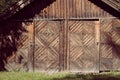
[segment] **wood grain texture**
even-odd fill
[[[45,72],[43,71],[48,72],[58,72],[60,68],[59,65],[59,40],[60,32],[59,34],[60,26],[60,22],[54,21],[39,21],[35,22],[35,52],[34,56],[35,60],[35,69],[36,73],[38,71]]]
[[[99,65],[97,64],[98,58],[97,48],[95,42],[95,32],[94,34],[95,30],[95,21],[69,21],[68,23],[69,27],[70,41],[70,71],[75,72],[73,71],[78,72],[95,72],[99,71],[98,68]]]
[[[33,23],[28,23],[30,24],[23,23],[23,25],[28,31],[27,33],[23,33],[19,41],[23,43],[19,45],[18,50],[15,55],[14,55],[8,59],[8,64],[4,65],[6,66],[4,67],[10,71],[20,70],[25,71],[31,71],[35,70],[35,72],[44,72],[53,73],[61,71],[80,72],[95,72],[109,70],[120,70],[120,63],[119,65],[120,57],[120,32],[119,34],[120,28],[120,20],[118,19],[110,19],[112,20],[106,19],[100,19],[100,21],[77,21],[71,20],[71,21],[66,19],[66,20],[61,21],[41,20],[34,21],[34,25]]]
[[[31,26],[31,23],[24,23],[26,22],[22,23],[22,27],[24,27],[27,31],[28,32],[23,32],[21,36],[20,37],[19,42],[18,40],[19,43],[17,47],[18,48],[16,52],[15,53],[14,51],[12,56],[8,58],[8,61],[6,65],[5,64],[5,68],[9,71],[28,71],[29,70],[28,66],[27,62],[28,64],[28,57],[30,45],[29,45],[30,43],[29,38],[29,33],[30,35],[29,30],[29,26]]]
[[[70,19],[75,18],[79,19],[77,18],[83,19],[81,18],[86,19],[93,18],[91,19],[98,18],[111,17],[111,15],[99,7],[97,6],[93,3],[88,0],[55,0],[55,1],[46,7],[39,13],[40,15],[39,14],[40,18],[46,19],[44,18],[49,19],[56,19],[54,18],[61,19],[66,19],[64,18]],[[43,5],[44,5],[44,3],[40,3]]]
[[[107,70],[111,70],[113,68],[113,64],[112,66],[113,62],[112,64],[113,56],[112,49],[113,51],[112,42],[112,20],[105,19],[104,21],[104,19],[100,21],[102,22],[100,23],[101,25],[101,40],[100,55],[100,60],[101,64],[100,62],[101,66],[100,64],[100,70],[104,70],[102,71]]]
[[[113,19],[113,25],[111,26],[113,26],[112,30],[113,30],[112,34],[112,38],[113,44],[112,43],[113,49],[113,70],[120,70],[120,62],[119,64],[120,60],[120,20],[118,19]]]

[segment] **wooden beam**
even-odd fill
[[[96,65],[98,69],[96,69],[100,71],[100,21],[95,21],[95,35],[96,39],[95,43],[96,41],[97,53],[99,55],[95,56],[98,58],[96,58],[98,62],[97,61],[97,65]]]
[[[34,24],[32,23],[30,23],[29,27],[28,25],[28,29],[29,39],[30,45],[28,53],[28,67],[30,72],[33,72],[34,70]]]

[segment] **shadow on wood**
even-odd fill
[[[39,14],[40,13],[45,13],[46,15],[46,12],[45,11],[41,11],[48,6],[50,6],[50,4],[51,4],[55,1],[57,0],[48,0],[50,1],[46,0],[35,0],[34,2],[27,6],[16,14],[16,16],[15,14],[12,18],[16,20],[22,20],[31,19],[32,17],[32,19],[37,15],[44,16]]]
[[[4,21],[0,21],[0,71],[7,71],[6,67],[5,69],[5,64],[7,64],[7,62],[8,58],[9,58],[14,55],[15,55],[17,51],[19,46],[23,45],[23,42],[20,42],[21,35],[25,32],[27,33],[28,32],[24,27],[22,24],[23,22],[23,20],[34,18],[36,15],[37,14],[41,11],[47,6],[51,4],[51,3],[55,1],[56,0],[48,0],[50,1],[44,0],[35,0],[35,1],[20,11],[10,18]],[[21,63],[21,59],[24,57],[20,56],[19,57],[19,58],[17,62]],[[24,23],[26,23],[25,21]]]
[[[115,41],[117,40],[113,40],[117,38],[120,39],[118,37],[120,37],[120,30],[116,30],[114,31],[114,28],[113,30],[116,34],[115,36],[117,37],[115,37],[112,36],[106,33],[103,34],[108,38],[106,38],[107,42],[108,45],[112,47],[112,51],[114,56],[118,57],[120,60],[120,44]],[[114,36],[114,33],[110,33],[113,34]]]
[[[6,70],[4,66],[5,66],[5,63],[7,63],[7,58],[14,54],[14,52],[16,52],[17,51],[18,43],[20,44],[19,40],[21,35],[23,32],[27,32],[23,26],[22,28],[22,23],[21,22],[17,22],[7,21],[5,22],[0,25],[0,71],[2,71]]]
[[[116,17],[120,18],[120,14],[119,16],[120,12],[112,8],[104,3],[105,2],[93,0],[88,0],[95,4],[99,7],[100,7],[109,13]]]

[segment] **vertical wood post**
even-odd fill
[[[30,72],[34,72],[34,23],[31,23],[28,27],[29,39],[29,43],[30,41],[29,45],[30,44],[28,56],[28,67]]]
[[[69,32],[68,20],[66,24],[67,25],[66,28],[67,26],[66,35],[66,41],[67,45],[66,43],[67,56],[67,71],[71,70],[70,69],[70,47],[69,49],[70,45]]]
[[[96,39],[96,43],[97,51],[97,55],[96,58],[97,56],[96,62],[97,60],[96,67],[97,65],[99,72],[100,70],[100,21],[95,21],[95,31],[96,35],[95,33]]]
[[[69,66],[70,68],[69,63],[69,31],[68,20],[65,20],[65,24],[64,33],[64,43],[65,41],[64,46],[64,59],[65,71],[69,71]]]
[[[68,49],[67,51],[68,44],[67,40],[68,42],[67,37],[68,37],[67,34],[68,34],[67,29],[68,29],[67,26],[67,20],[65,20],[64,29],[64,69],[66,72],[67,68],[67,63],[68,65],[67,61],[68,62],[67,58],[68,54],[67,56]]]
[[[69,38],[68,40],[69,36],[68,24],[68,20],[67,9],[67,0],[64,1],[65,7],[65,12],[64,15],[65,13],[64,17],[65,19],[64,23],[65,21],[64,26],[64,71],[68,71],[69,69]]]
[[[60,69],[58,70],[63,71],[64,69],[64,22],[62,20],[60,23],[60,43],[59,41],[60,45],[60,49],[59,58],[59,63]]]

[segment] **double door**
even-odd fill
[[[99,25],[99,21],[35,21],[34,24],[34,29],[35,36],[34,40],[35,44],[34,55],[34,68],[35,72],[56,72],[63,71],[80,72],[98,72],[99,70],[100,63],[99,62],[99,43],[100,35],[99,37],[100,32]]]

